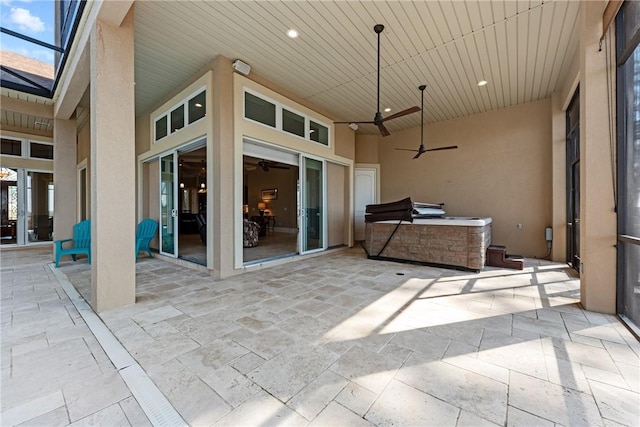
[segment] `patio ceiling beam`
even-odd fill
[[[45,119],[51,119],[54,117],[53,112],[53,105],[39,104],[15,98],[10,98],[2,95],[1,100],[3,110],[16,112],[17,113],[30,115]]]

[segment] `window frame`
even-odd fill
[[[154,144],[184,129],[197,123],[206,118],[207,114],[207,88],[205,84],[196,90],[190,93],[179,102],[164,110],[153,119],[153,142]],[[189,102],[203,92],[204,92],[204,97],[205,101],[203,105],[204,111],[204,115],[193,122],[189,122]],[[172,131],[172,113],[181,107],[183,107],[183,126]],[[157,123],[164,118],[166,118],[166,135],[162,137],[158,138],[157,131]]]
[[[51,146],[53,150],[54,143],[52,143],[35,140],[26,140],[27,142],[27,158],[41,160],[49,161],[53,161],[54,155],[53,151],[52,150],[52,155],[51,159],[47,158],[39,157],[33,157],[31,153],[32,145],[33,144],[38,144],[42,145]]]
[[[328,148],[332,147],[331,126],[316,117],[304,113],[288,104],[277,101],[251,88],[243,87],[242,96],[242,116],[244,120],[271,129],[281,132],[289,136]],[[275,105],[276,113],[276,126],[274,127],[247,117],[246,114],[246,92],[258,98]],[[300,116],[304,118],[304,137],[283,129],[283,109]],[[327,129],[327,144],[313,140],[310,133],[311,127],[311,121]]]
[[[32,157],[31,154],[31,145],[32,143],[54,147],[54,143],[52,142],[35,139],[23,138],[16,138],[16,137],[0,135],[0,138],[13,140],[20,143],[21,151],[21,155],[2,154],[2,158],[3,157],[18,159],[31,159],[41,161],[53,162],[54,158],[54,154],[52,151],[52,158]]]

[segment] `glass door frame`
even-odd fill
[[[30,173],[43,174],[51,174],[53,177],[53,170],[36,169],[17,167],[6,165],[5,168],[16,171],[17,207],[16,232],[16,242],[10,245],[22,246],[44,244],[50,244],[56,238],[52,235],[49,239],[29,241],[29,233],[27,209],[29,203],[29,196],[33,196],[28,185],[28,177]],[[55,187],[53,190],[53,196],[55,199]]]
[[[182,194],[179,187],[180,176],[179,175],[179,155],[205,147],[208,152],[207,139],[203,136],[190,141],[154,156],[159,163],[158,168],[158,189],[159,237],[159,253],[174,258],[180,258],[179,243],[179,208],[180,202],[179,198]],[[165,233],[163,233],[163,208],[162,204],[163,164],[163,159],[170,156],[174,156],[171,161],[173,170],[171,184],[172,195],[171,206],[171,214],[173,230],[171,237],[173,245],[173,252],[163,251],[164,245]],[[205,181],[208,187],[208,179],[205,175]],[[149,161],[153,158],[151,158],[144,161]],[[209,172],[207,169],[207,176]]]
[[[579,104],[580,95],[578,86],[567,109],[566,116],[566,193],[567,221],[567,261],[576,271],[581,272],[580,245],[580,144],[580,119],[579,115],[580,111]],[[575,112],[573,117],[571,112]]]
[[[163,153],[158,156],[159,166],[158,165],[159,177],[159,196],[158,205],[160,218],[159,247],[159,253],[170,257],[177,258],[178,250],[177,240],[178,214],[177,210],[178,200],[177,201],[178,187],[177,170],[178,166],[177,157],[178,157],[177,150],[173,150]],[[170,163],[172,169],[171,174],[171,180],[163,180],[163,160],[168,157],[172,157]],[[168,182],[171,188],[170,197],[166,197],[166,204],[163,208],[163,184]],[[165,251],[165,241],[171,234],[171,242],[173,251]],[[165,227],[169,228],[169,225],[171,225],[172,233],[165,233]],[[166,221],[163,217],[166,209]],[[169,222],[169,218],[171,218],[171,224]]]
[[[327,249],[327,242],[328,238],[326,209],[327,203],[327,176],[326,178],[327,163],[325,159],[300,153],[299,165],[299,197],[300,203],[299,222],[300,226],[299,239],[299,253],[302,255],[323,251]],[[319,247],[308,249],[308,234],[307,236],[308,221],[307,217],[308,209],[306,205],[307,195],[307,186],[306,161],[311,160],[320,162],[322,169],[322,182],[320,188],[321,193],[320,195],[321,201],[319,225],[321,229],[320,237],[321,241]]]

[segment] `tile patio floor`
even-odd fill
[[[190,425],[248,425],[379,426],[588,425],[640,425],[640,344],[615,317],[584,311],[579,306],[579,281],[567,266],[528,259],[524,271],[489,268],[478,274],[366,259],[359,247],[214,281],[207,274],[156,258],[140,258],[137,264],[137,305],[100,314],[103,321]],[[51,248],[2,251],[2,403],[0,425],[150,425],[143,412],[45,264],[52,261]],[[85,297],[89,289],[90,268],[85,261],[63,263],[60,269]]]

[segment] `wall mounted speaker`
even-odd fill
[[[238,59],[232,63],[233,68],[237,71],[242,74],[247,75],[249,74],[251,69],[250,65]]]

